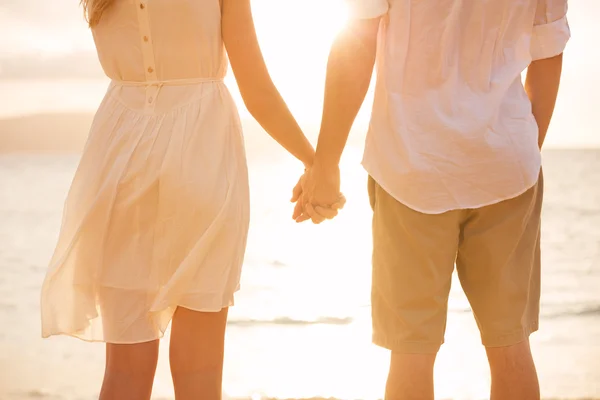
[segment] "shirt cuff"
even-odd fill
[[[550,58],[558,55],[563,52],[570,37],[570,30],[566,15],[563,18],[547,24],[534,26],[531,42],[531,56],[534,61],[537,60]]]
[[[349,15],[351,19],[373,19],[381,16],[387,13],[389,8],[388,0],[346,0],[350,11]]]

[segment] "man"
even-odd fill
[[[374,213],[372,306],[374,343],[393,351],[385,398],[393,400],[434,399],[433,378],[434,361],[444,337],[451,277],[455,264],[476,318],[492,371],[491,400],[531,400],[540,398],[538,379],[529,345],[529,335],[538,329],[540,286],[540,218],[543,188],[540,152],[554,108],[561,74],[562,54],[570,35],[566,17],[567,0],[492,0],[485,1],[433,0],[349,0],[352,19],[332,47],[328,66],[323,119],[314,164],[295,189],[295,199],[303,192],[294,216],[299,222],[310,217],[316,224],[337,213],[340,185],[338,164],[351,127],[366,94],[377,57],[377,80],[374,103],[363,163],[369,175],[369,192]],[[521,80],[521,72],[528,69],[525,87]]]

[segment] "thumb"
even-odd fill
[[[294,188],[293,187],[293,192],[291,200],[292,204],[293,203],[298,201],[303,191],[301,181],[300,179]]]

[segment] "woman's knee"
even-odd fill
[[[194,311],[180,307],[175,313],[171,332],[170,353],[171,368],[175,370],[191,370],[221,368],[223,363],[225,330],[228,310],[224,309],[219,312],[211,313]]]
[[[107,369],[115,372],[119,371],[134,375],[148,374],[153,376],[157,366],[159,351],[159,339],[153,341],[136,344],[107,344],[106,349],[106,359]]]

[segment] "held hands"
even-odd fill
[[[311,219],[313,223],[319,224],[328,219],[333,219],[344,206],[347,201],[340,191],[340,173],[338,165],[331,165],[327,166],[316,162],[313,166],[304,173],[293,190],[292,202],[296,202],[293,215],[293,219],[297,222],[301,222]]]

